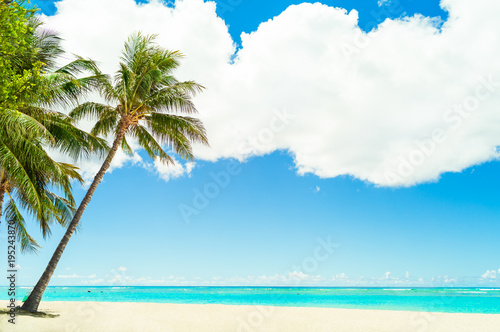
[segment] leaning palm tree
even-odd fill
[[[125,44],[119,68],[114,78],[106,77],[96,70],[93,76],[102,78],[97,86],[98,90],[108,104],[85,102],[74,109],[69,115],[78,120],[89,117],[98,119],[90,133],[97,135],[113,135],[114,139],[112,146],[100,169],[96,175],[59,244],[40,279],[21,308],[34,313],[37,310],[43,294],[67,245],[96,189],[110,165],[112,160],[119,148],[128,153],[132,152],[126,138],[135,139],[148,155],[167,164],[173,163],[173,159],[164,149],[164,145],[183,159],[193,160],[192,143],[208,144],[204,127],[199,119],[177,113],[193,114],[197,111],[191,99],[196,93],[202,90],[202,86],[192,81],[179,82],[172,74],[179,65],[182,54],[177,51],[173,52],[162,49],[154,43],[155,36],[144,36],[138,33],[131,36]]]

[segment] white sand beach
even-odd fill
[[[320,308],[274,307],[211,305],[140,303],[55,302],[42,302],[40,310],[60,314],[58,318],[38,318],[26,316],[17,316],[15,326],[8,323],[5,314],[0,317],[0,331],[47,332],[109,332],[113,331],[128,332],[142,331],[183,332],[248,332],[252,331],[321,332],[464,332],[500,332],[500,315],[431,313]],[[0,301],[2,308],[6,307],[8,301]]]

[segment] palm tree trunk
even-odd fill
[[[31,312],[36,312],[37,310],[44,292],[55,270],[64,250],[72,235],[76,229],[78,224],[85,209],[89,203],[97,187],[110,165],[112,160],[120,146],[126,132],[128,126],[122,121],[120,121],[120,126],[114,141],[112,147],[99,171],[95,176],[93,181],[75,214],[66,232],[55,251],[44,272],[29,296],[22,306],[21,309]]]

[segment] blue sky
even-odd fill
[[[129,161],[106,176],[84,214],[81,230],[71,240],[52,280],[51,285],[117,284],[140,285],[234,285],[245,284],[361,286],[403,285],[440,286],[482,285],[499,286],[495,274],[500,274],[499,209],[500,165],[497,161],[466,167],[459,172],[442,174],[438,180],[421,181],[408,187],[384,186],[361,180],[359,176],[319,176],[310,172],[298,175],[296,155],[286,149],[276,149],[272,152],[250,157],[242,163],[229,158],[222,158],[215,162],[200,160],[189,174],[165,181],[150,167],[141,167]],[[250,33],[297,1],[254,1],[242,0],[230,8],[223,5],[230,3],[219,1],[217,13],[228,25],[232,39],[239,44],[241,32]],[[37,281],[64,230],[56,227],[38,256],[26,255],[19,256],[21,284],[30,285]],[[360,28],[370,26],[374,13],[389,13],[375,1],[325,1],[326,5],[358,10]],[[403,11],[389,17],[419,14],[446,19],[448,14],[440,8],[438,1],[402,1]],[[32,1],[48,15],[54,14],[54,5],[48,1]],[[210,196],[197,205],[192,201],[208,191]],[[214,174],[230,181],[221,185],[214,180]],[[335,243],[330,252],[320,245],[325,242]],[[84,189],[78,188],[75,193],[79,200],[85,194]],[[196,210],[196,214],[186,213],[186,206]],[[37,227],[32,225],[31,229],[38,239]],[[146,156],[139,150],[138,155],[147,161]]]
[[[328,277],[344,273],[357,281],[360,276],[380,278],[388,271],[394,277],[405,278],[407,270],[412,280],[422,278],[431,284],[432,278],[448,276],[460,284],[478,283],[477,277],[497,266],[499,245],[497,239],[499,230],[498,192],[500,165],[495,162],[456,174],[446,174],[439,183],[421,185],[410,189],[381,189],[346,177],[322,180],[314,176],[297,176],[292,169],[292,160],[284,153],[275,153],[268,156],[254,158],[241,166],[241,173],[231,178],[230,184],[187,224],[179,211],[179,204],[191,204],[195,189],[201,190],[211,180],[210,173],[225,171],[226,162],[204,163],[195,169],[190,177],[166,182],[138,167],[124,167],[107,176],[87,209],[81,232],[73,238],[55,275],[65,276],[89,276],[96,274],[96,279],[113,280],[117,273],[109,270],[125,267],[128,278],[135,279],[151,277],[154,281],[169,276],[185,278],[194,285],[198,277],[210,283],[215,276],[231,280],[241,277],[285,274],[296,271],[298,266],[305,272]],[[25,284],[33,281],[37,272],[42,270],[63,231],[57,229],[38,256],[20,256],[21,277]],[[318,263],[318,270],[310,271],[303,261],[314,256],[318,238],[326,240],[329,236],[338,246],[328,260]],[[70,285],[81,282],[80,278],[54,278],[53,284]],[[323,280],[322,284],[339,284],[331,280]],[[84,190],[77,190],[80,198]]]

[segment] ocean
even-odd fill
[[[141,302],[191,304],[259,305],[305,307],[317,307],[409,311],[432,312],[500,314],[500,289],[496,288],[329,288],[263,287],[110,287],[58,287],[48,287],[42,301],[91,301],[114,302]],[[18,300],[22,300],[26,293],[30,291],[30,287],[17,287]],[[0,287],[0,300],[8,300],[7,287]]]

